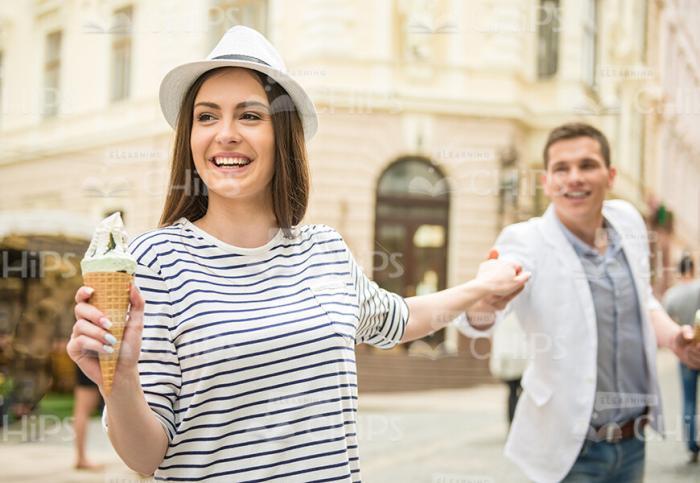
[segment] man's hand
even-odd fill
[[[671,348],[682,363],[692,369],[696,370],[700,369],[700,342],[694,340],[694,332],[692,327],[684,324],[672,342]]]

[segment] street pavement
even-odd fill
[[[507,429],[505,418],[506,386],[489,385],[463,390],[445,390],[415,393],[383,394],[361,394],[359,428],[363,481],[370,483],[483,483],[527,481],[517,468],[502,455]],[[69,423],[33,419],[0,434],[0,481],[30,483],[44,482],[69,483],[93,482],[108,483],[134,483],[152,481],[140,477],[125,466],[114,452],[97,419],[92,421],[89,434],[90,458],[107,466],[99,472],[76,471],[71,468],[73,461],[72,434]],[[655,483],[700,482],[700,465],[689,465],[681,436],[679,377],[675,359],[668,352],[662,352],[658,360],[668,431],[666,440],[652,434],[648,434],[646,481]]]

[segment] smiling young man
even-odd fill
[[[647,423],[662,432],[661,402],[655,363],[657,344],[671,349],[683,363],[696,367],[700,364],[700,348],[691,342],[692,332],[675,325],[652,295],[650,284],[648,239],[644,221],[632,205],[621,200],[605,200],[617,174],[611,165],[609,142],[601,132],[588,124],[574,123],[559,126],[550,133],[544,149],[544,192],[552,201],[544,216],[504,228],[495,245],[502,257],[516,262],[533,275],[530,282],[505,310],[514,309],[531,342],[531,360],[521,380],[525,395],[518,404],[505,452],[534,482],[577,481],[642,481],[645,457],[644,427]],[[487,328],[498,314],[499,303],[482,301],[458,325],[466,332]]]

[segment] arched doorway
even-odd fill
[[[427,159],[419,157],[403,157],[391,164],[380,176],[376,189],[374,273],[373,278],[381,287],[406,297],[430,293],[447,288],[447,251],[449,208],[449,185],[443,173]],[[425,340],[433,346],[440,344],[445,338],[442,330]]]

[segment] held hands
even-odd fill
[[[75,315],[76,319],[71,336],[66,348],[69,356],[93,382],[102,387],[102,378],[97,353],[109,353],[113,346],[110,343],[111,334],[105,329],[109,327],[109,323],[101,312],[93,305],[88,302],[93,290],[89,287],[83,286],[76,293]],[[117,369],[117,373],[132,371],[137,371],[137,365],[140,353],[143,324],[144,300],[136,287],[132,284],[130,292],[130,306],[127,325],[124,332]],[[115,382],[119,376],[115,375]]]
[[[682,363],[692,369],[700,370],[700,341],[695,341],[693,328],[688,325],[683,325],[673,341],[671,347],[674,352]]]
[[[504,309],[510,301],[518,295],[524,288],[525,284],[530,277],[530,273],[522,271],[522,267],[516,263],[498,260],[499,255],[497,250],[493,249],[489,252],[487,260],[480,265],[476,280],[484,283],[489,293],[478,302],[472,306],[467,313],[471,325],[477,329],[485,330],[495,322],[495,312]]]
[[[511,299],[523,289],[525,284],[530,277],[531,273],[522,271],[522,267],[516,263],[497,259],[499,255],[497,250],[492,249],[488,255],[488,259],[480,264],[476,280],[482,284],[488,294],[494,301],[506,298]]]

